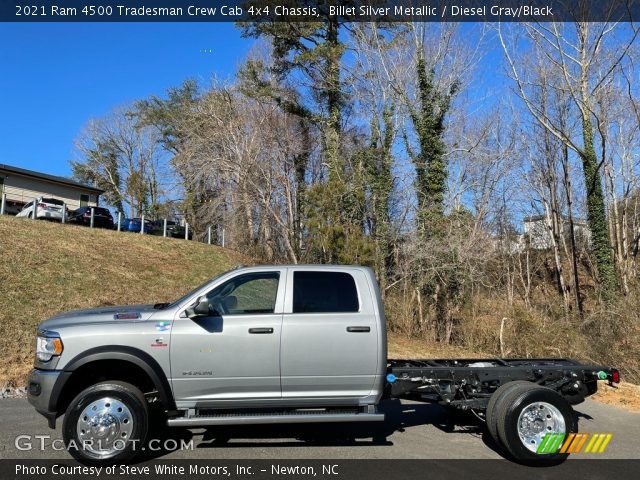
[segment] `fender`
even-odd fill
[[[57,413],[57,404],[65,384],[71,376],[72,372],[82,366],[91,362],[105,360],[120,360],[132,363],[139,367],[148,375],[158,392],[159,398],[165,408],[171,410],[176,408],[170,385],[163,370],[156,360],[147,353],[137,348],[119,345],[107,345],[89,349],[79,354],[68,362],[55,384],[49,402],[49,410]]]

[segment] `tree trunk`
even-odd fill
[[[339,152],[339,139],[341,127],[341,102],[340,73],[340,56],[329,54],[325,59],[325,67],[324,72],[326,76],[325,80],[326,84],[325,92],[326,98],[327,117],[324,130],[325,152],[326,162],[329,168],[329,183],[342,181],[343,167]],[[327,28],[326,43],[328,50],[334,52],[338,50],[339,41],[338,34],[338,24],[336,20],[330,20]]]
[[[588,52],[585,43],[587,36],[587,24],[578,24],[579,36],[582,44],[580,50],[580,62],[581,68],[579,90],[581,103],[580,108],[583,136],[583,148],[580,153],[585,181],[588,224],[591,232],[592,246],[597,268],[597,276],[603,299],[607,302],[611,300],[617,287],[615,266],[612,254],[606,215],[606,209],[600,172],[600,167],[594,144],[594,135],[592,121],[591,93],[588,76],[589,63],[587,59]]]
[[[575,235],[575,227],[573,213],[573,198],[572,189],[569,172],[569,153],[568,148],[565,144],[563,147],[563,180],[567,203],[569,230],[569,234],[571,246],[571,257],[573,277],[573,289],[575,305],[580,318],[584,319],[584,313],[580,289],[578,262]]]
[[[597,155],[594,146],[594,142],[592,124],[587,110],[582,117],[584,147],[581,156],[587,194],[587,215],[596,267],[597,267],[597,277],[601,288],[603,299],[609,302],[616,291],[616,273],[611,250],[604,198]]]

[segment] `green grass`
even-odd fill
[[[215,275],[240,263],[252,263],[240,254],[219,247],[181,240],[52,223],[0,216],[0,343],[2,354],[0,358],[0,384],[23,385],[33,362],[35,328],[39,322],[59,312],[98,306],[171,301]]]

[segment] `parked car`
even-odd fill
[[[107,208],[100,207],[82,207],[72,212],[69,216],[69,222],[87,226],[90,226],[91,222],[91,209],[93,208],[94,212],[94,226],[102,228],[113,228],[114,223],[113,218],[110,212]]]
[[[121,223],[121,231],[127,231],[131,232],[140,233],[142,226],[142,218],[125,218]],[[152,234],[153,226],[151,222],[145,219],[144,224],[144,234]]]
[[[437,403],[461,411],[483,412],[488,434],[516,460],[526,462],[538,459],[558,463],[570,455],[562,450],[545,448],[550,437],[555,445],[578,432],[578,416],[572,407],[597,391],[599,379],[614,384],[620,381],[619,371],[606,365],[584,364],[566,358],[474,359],[387,358],[386,325],[383,304],[373,271],[366,267],[323,265],[280,265],[237,268],[222,274],[170,304],[118,306],[58,314],[38,326],[35,363],[28,382],[28,400],[53,428],[63,413],[62,436],[70,454],[82,462],[95,465],[119,463],[133,458],[144,444],[148,428],[164,422],[171,427],[204,428],[227,425],[384,421],[386,415],[377,408],[383,397]]]
[[[34,201],[36,205],[36,219],[45,219],[61,221],[64,204],[63,200],[47,197],[40,197],[27,203],[23,208],[16,216],[17,217],[33,218]]]
[[[185,238],[185,227],[174,221],[167,220],[167,236],[174,238]],[[162,236],[164,229],[164,219],[160,220],[156,220],[152,222],[153,228],[152,234]],[[188,239],[191,240],[192,238],[192,232],[193,231],[189,230],[188,235]]]

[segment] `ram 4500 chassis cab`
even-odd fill
[[[620,381],[617,370],[604,366],[586,365],[567,359],[387,359],[385,314],[373,271],[359,266],[293,265],[240,267],[218,276],[170,304],[106,307],[60,314],[38,325],[35,367],[28,382],[28,399],[55,429],[56,418],[64,414],[63,437],[72,455],[85,463],[114,463],[133,458],[145,438],[149,422],[162,421],[177,428],[240,424],[384,421],[377,404],[385,397],[397,397],[438,403],[455,409],[471,410],[486,421],[488,431],[516,460],[563,459],[562,453],[536,454],[546,433],[569,434],[578,430],[577,420],[572,407],[597,390],[597,380]]]

